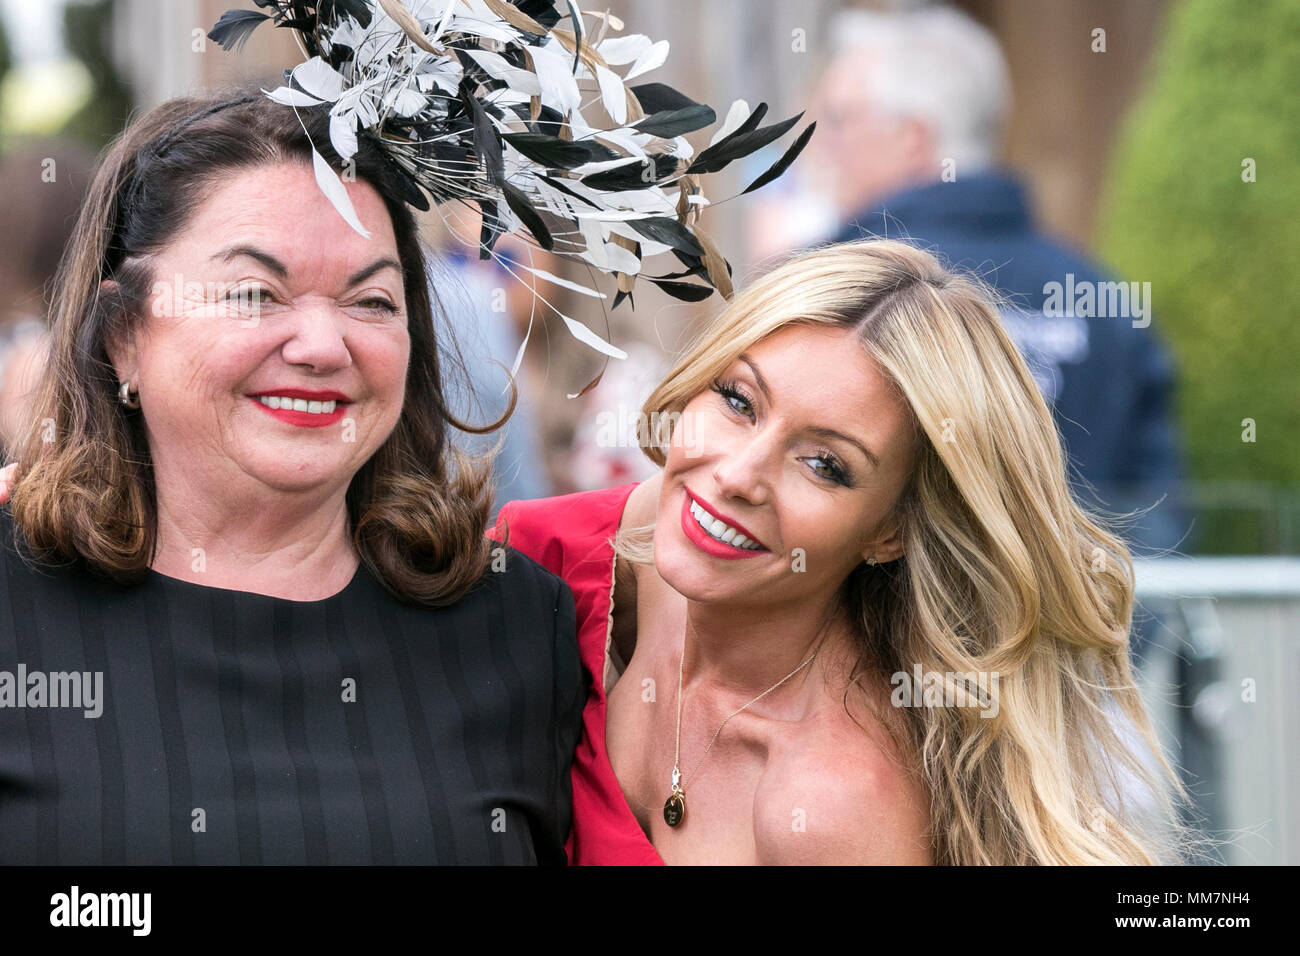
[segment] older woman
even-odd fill
[[[416,225],[383,160],[363,144],[346,191],[370,239],[348,225],[316,184],[308,136],[324,149],[329,116],[303,117],[255,93],[226,100],[173,99],[132,124],[102,161],[59,274],[49,368],[3,522],[0,577],[0,863],[562,863],[570,822],[569,770],[585,694],[575,645],[573,596],[561,580],[522,555],[493,550],[483,535],[490,503],[486,470],[449,449],[439,358]]]

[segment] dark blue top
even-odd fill
[[[0,864],[563,864],[571,817],[570,769],[587,692],[577,650],[574,602],[569,586],[524,555],[509,549],[505,562],[450,608],[411,607],[393,598],[362,564],[347,588],[321,601],[296,601],[190,583],[153,572],[137,587],[120,587],[78,568],[36,571],[15,553],[8,507],[0,509]]]

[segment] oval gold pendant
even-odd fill
[[[678,789],[670,795],[665,804],[663,810],[665,822],[671,827],[677,827],[684,818],[686,808],[684,794]]]

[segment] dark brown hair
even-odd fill
[[[45,563],[84,561],[91,570],[124,584],[139,583],[147,573],[157,549],[157,516],[153,468],[141,416],[123,406],[105,344],[127,334],[146,314],[153,279],[147,258],[176,237],[225,175],[239,169],[282,163],[311,163],[312,143],[336,171],[343,166],[330,144],[327,112],[277,105],[253,87],[171,100],[133,121],[105,150],[57,274],[52,309],[53,335],[48,370],[34,404],[32,429],[21,448],[18,479],[11,496],[15,527],[32,559]],[[346,497],[353,542],[366,566],[399,600],[422,605],[449,605],[469,590],[486,569],[491,544],[483,535],[492,504],[491,458],[466,455],[448,443],[448,426],[478,433],[498,428],[514,408],[514,400],[501,420],[480,428],[461,423],[449,410],[443,387],[443,368],[449,363],[463,372],[454,343],[434,332],[434,309],[417,225],[392,162],[362,135],[354,174],[379,192],[390,215],[404,275],[411,355],[401,416],[389,437],[353,478]],[[114,292],[100,292],[103,279],[117,280]]]

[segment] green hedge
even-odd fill
[[[1197,482],[1251,481],[1279,501],[1293,500],[1300,486],[1300,3],[1295,0],[1183,0],[1170,5],[1148,85],[1127,119],[1114,154],[1099,212],[1098,251],[1129,280],[1152,281],[1153,316],[1176,356],[1180,374],[1178,404],[1191,478]],[[1208,515],[1203,517],[1199,551],[1253,550],[1247,530]],[[1255,421],[1255,443],[1242,442],[1242,420]],[[1255,160],[1255,182],[1243,182],[1243,160]]]

